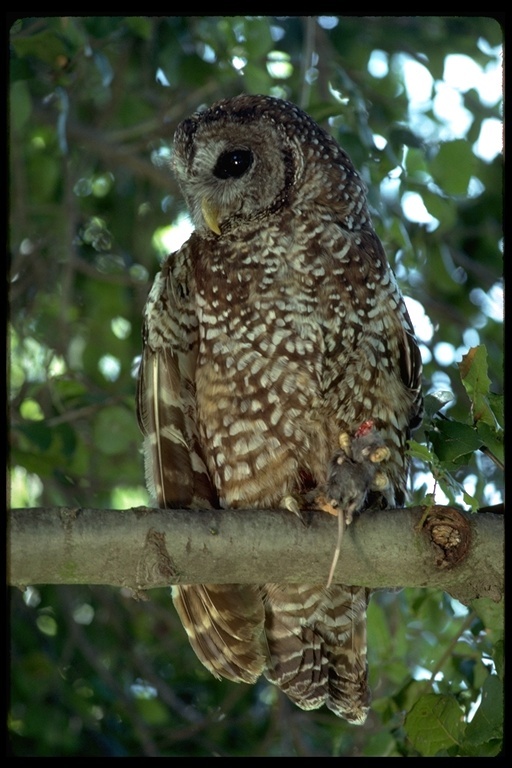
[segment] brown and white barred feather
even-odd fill
[[[236,682],[255,683],[262,673],[265,664],[264,631],[264,611],[258,587],[250,585],[226,585],[196,585],[173,587],[173,601],[195,653],[210,672],[219,679],[223,677]]]
[[[266,623],[265,628],[270,660],[265,676],[279,687],[292,701],[305,710],[315,709],[324,704],[336,714],[355,724],[362,724],[366,719],[370,698],[367,680],[367,664],[366,611],[369,592],[364,588],[335,585],[327,589],[323,586],[282,586],[268,584],[265,589]]]
[[[187,508],[194,502],[202,506],[216,506],[216,495],[203,459],[197,428],[195,397],[195,361],[197,354],[197,321],[183,292],[186,285],[186,272],[181,272],[178,260],[173,271],[166,265],[156,277],[145,308],[143,335],[143,351],[138,382],[137,399],[139,425],[145,437],[144,444],[146,480],[150,492],[161,508]]]
[[[378,488],[361,489],[360,497],[381,506],[403,503],[407,475],[406,440],[419,419],[421,362],[404,301],[370,221],[363,184],[342,148],[302,111],[288,102],[261,96],[242,96],[222,102],[183,121],[175,133],[173,166],[197,229],[186,244],[166,260],[149,296],[144,319],[144,346],[138,390],[138,418],[144,435],[147,483],[159,507],[277,507],[290,497],[299,503],[326,486],[331,459],[338,449],[340,432],[353,437],[363,422],[371,420],[390,454],[378,467],[385,480]],[[263,585],[255,586],[231,585],[181,585],[173,589],[174,602],[196,655],[214,675],[251,683],[263,674],[303,710],[324,705],[354,724],[364,722],[368,708],[366,620],[367,589],[346,585]]]

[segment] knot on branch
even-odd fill
[[[176,579],[178,572],[168,552],[166,545],[165,534],[154,529],[151,527],[146,536],[144,547],[137,566],[137,584],[140,589],[145,586],[161,579],[170,584]]]
[[[471,543],[471,526],[467,517],[460,511],[452,507],[433,506],[426,514],[420,524],[422,529],[428,537],[435,554],[435,564],[438,568],[451,569],[465,559],[469,551]]]

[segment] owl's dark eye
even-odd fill
[[[222,179],[235,178],[239,178],[246,172],[253,162],[253,156],[251,151],[246,149],[237,149],[222,153],[218,159],[213,172],[216,177]]]

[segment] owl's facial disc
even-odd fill
[[[260,222],[279,209],[284,203],[295,179],[293,158],[284,131],[265,118],[255,119],[250,113],[246,120],[232,119],[221,112],[202,114],[192,123],[186,121],[177,131],[175,140],[174,169],[186,198],[194,222],[199,232],[209,232],[219,236],[260,226]]]

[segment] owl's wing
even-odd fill
[[[160,508],[218,507],[217,493],[209,475],[201,446],[196,413],[195,380],[198,340],[198,323],[188,285],[186,265],[187,246],[169,258],[156,278],[146,304],[144,316],[144,343],[137,390],[137,407],[139,424],[144,435],[146,478],[148,488]],[[226,677],[234,681],[255,682],[261,673],[264,662],[262,644],[264,613],[262,600],[256,588],[249,585],[182,585],[173,587],[173,601],[194,650],[201,661],[214,675]]]
[[[144,313],[143,350],[137,389],[137,408],[139,425],[144,435],[146,478],[148,488],[161,508],[179,508],[192,506],[217,506],[217,497],[206,467],[199,440],[195,401],[195,370],[197,354],[197,319],[188,292],[184,253],[180,251],[169,258],[156,278],[148,298]]]
[[[413,430],[418,427],[422,419],[423,409],[422,380],[422,360],[420,350],[414,332],[413,326],[406,308],[405,303],[402,298],[402,310],[404,319],[402,337],[400,341],[400,371],[402,380],[411,393],[412,399],[409,422],[409,431]]]

